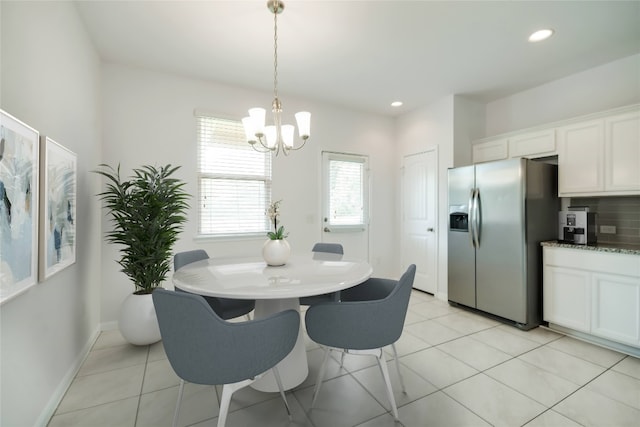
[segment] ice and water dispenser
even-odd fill
[[[456,206],[452,205],[449,209],[449,228],[451,231],[468,232],[469,225],[468,222],[468,218],[467,205],[462,205]]]

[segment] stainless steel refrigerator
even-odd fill
[[[522,329],[530,329],[539,325],[542,319],[542,258],[541,241],[557,239],[557,228],[559,205],[557,194],[557,165],[523,159],[512,159],[449,169],[448,294],[449,302],[455,305],[462,305],[500,318]]]

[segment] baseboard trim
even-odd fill
[[[108,322],[105,322],[100,325],[101,332],[102,331],[106,331],[117,330],[118,328],[118,322],[116,321],[112,321]]]
[[[78,356],[66,374],[62,379],[38,418],[35,425],[45,427],[53,416],[62,399],[88,356],[91,349],[99,336],[101,331],[100,326],[98,326],[94,331]]]
[[[606,339],[578,331],[555,324],[549,322],[548,328],[555,331],[583,341],[626,354],[640,359],[640,348]]]

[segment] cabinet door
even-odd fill
[[[557,153],[556,148],[555,130],[553,129],[543,131],[527,133],[509,138],[509,156],[512,158],[520,157],[533,158],[543,156],[549,156]]]
[[[591,291],[590,293],[589,273],[583,271],[545,265],[543,284],[543,316],[545,321],[576,330],[586,332],[590,332]]]
[[[620,191],[624,192],[628,191],[640,193],[640,111],[618,115],[605,119],[605,191]]]
[[[506,159],[508,156],[508,139],[498,139],[498,140],[479,143],[474,144],[472,147],[472,157],[474,163],[478,163],[496,160]]]
[[[592,283],[592,334],[613,340],[637,346],[640,342],[640,282],[637,278],[603,273],[594,273]]]
[[[577,195],[581,193],[600,192],[604,190],[603,162],[604,154],[604,120],[594,120],[557,128],[557,136],[559,148],[558,158],[559,196]]]

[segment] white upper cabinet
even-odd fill
[[[629,106],[520,131],[475,141],[472,146],[473,163],[477,163],[510,158],[540,158],[558,155],[558,193],[560,197],[574,197],[640,195],[640,105],[636,104]]]
[[[529,132],[514,136],[509,138],[509,157],[514,158],[522,157],[531,158],[555,155],[556,153],[556,142],[554,128],[542,131],[534,132]]]
[[[605,119],[605,191],[624,192],[629,191],[640,194],[640,110],[630,113],[617,115]]]
[[[581,196],[624,195],[640,195],[640,110],[630,112],[573,124],[557,128],[559,177],[559,193],[560,197]]]
[[[556,130],[559,146],[558,160],[559,176],[559,192],[561,197],[566,195],[600,192],[604,190],[603,160],[604,154],[604,125],[603,120],[594,120],[561,127]]]
[[[484,139],[474,143],[472,148],[473,162],[476,163],[513,158],[534,158],[550,156],[557,154],[556,147],[555,130],[552,128],[547,130],[522,133],[507,137]]]
[[[497,160],[508,159],[508,140],[505,138],[472,144],[472,157],[474,163],[479,163]]]
[[[553,128],[547,130],[532,132],[527,132],[504,138],[497,138],[481,140],[473,144],[473,163],[489,162],[495,160],[512,159],[518,157],[524,157],[532,159],[540,157],[552,156],[556,154],[556,135]]]

